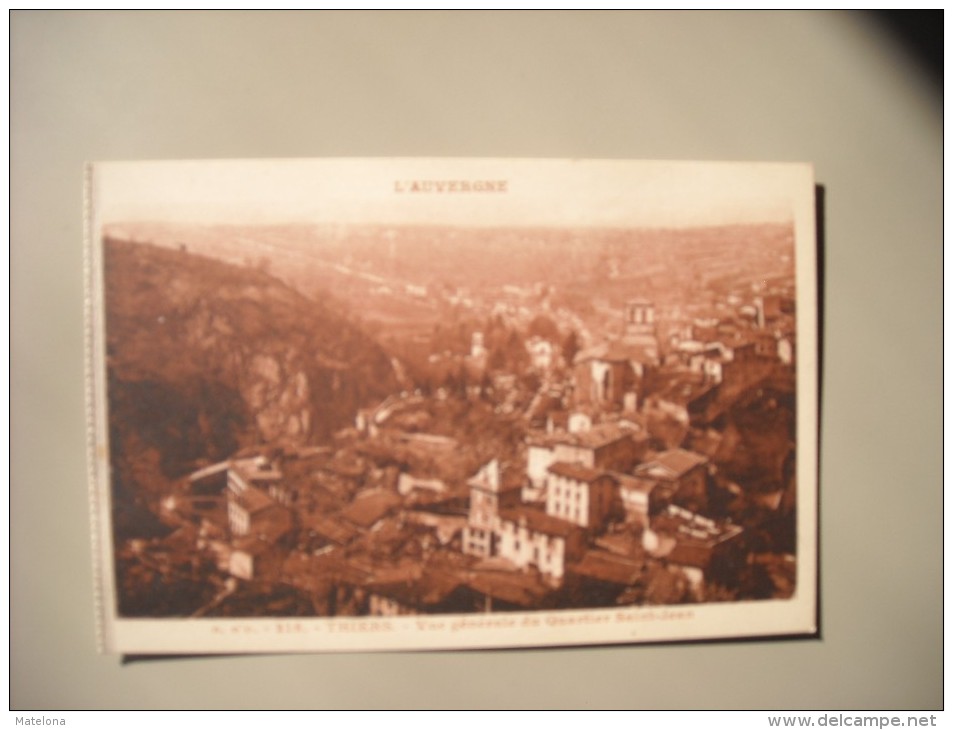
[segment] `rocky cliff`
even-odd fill
[[[222,459],[245,445],[283,443],[319,443],[351,421],[357,408],[382,398],[398,387],[389,357],[373,341],[322,302],[309,300],[261,270],[238,267],[178,250],[108,239],[104,242],[105,292],[111,445],[115,478],[137,492],[161,492],[165,481],[180,475],[200,460]]]

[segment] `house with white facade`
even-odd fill
[[[532,495],[527,495],[524,489],[524,501],[543,499],[550,466],[557,462],[580,464],[592,469],[628,471],[645,451],[646,434],[633,424],[626,423],[608,422],[587,427],[580,426],[591,422],[588,418],[575,420],[570,415],[569,424],[580,424],[577,430],[538,435],[528,439],[527,465],[526,474],[529,483],[526,487],[535,490]]]
[[[504,487],[499,461],[494,459],[482,467],[468,482],[470,490],[470,504],[467,524],[463,531],[462,550],[466,554],[484,557],[491,557],[497,554],[496,546],[498,538],[499,514],[501,509],[519,504],[520,500],[520,487]]]
[[[617,484],[614,478],[601,470],[590,468],[581,464],[560,461],[553,464],[548,470],[546,490],[546,513],[594,532],[599,532],[606,526],[613,509]]]
[[[580,558],[585,548],[585,534],[580,528],[565,520],[548,515],[528,506],[501,511],[498,532],[498,555],[521,569],[536,568],[545,579],[555,583],[561,582],[565,574],[566,564]]]

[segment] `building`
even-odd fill
[[[628,471],[645,452],[646,434],[632,425],[609,422],[586,428],[592,420],[583,413],[578,420],[573,413],[569,418],[570,431],[534,436],[528,439],[527,466],[526,474],[530,486],[536,490],[534,499],[542,498],[550,466],[558,461],[579,464],[594,469]]]
[[[276,547],[276,543],[266,539],[260,539],[255,536],[246,536],[235,541],[228,556],[228,572],[235,577],[245,580],[250,580],[261,575],[275,575],[280,567],[282,556],[280,550]]]
[[[367,613],[371,616],[392,616],[430,614],[463,613],[474,612],[481,604],[481,599],[466,583],[463,578],[445,571],[427,571],[408,580],[374,580],[367,584]]]
[[[649,524],[650,515],[658,512],[657,502],[661,494],[656,489],[660,483],[656,480],[637,476],[616,473],[612,473],[618,485],[620,504],[627,523],[644,527]]]
[[[707,491],[708,459],[703,455],[683,449],[677,448],[661,452],[635,469],[634,476],[644,481],[655,483],[645,487],[651,495],[649,506],[652,513],[654,506],[660,507],[675,504],[695,512],[704,511],[707,506]]]
[[[416,476],[406,472],[400,472],[397,481],[397,490],[400,495],[406,497],[415,493],[427,493],[431,495],[441,495],[448,490],[444,481],[436,477],[431,478],[420,476]]]
[[[608,470],[608,469],[626,471],[634,465],[645,451],[646,434],[630,425],[613,422],[606,422],[592,427],[588,430],[569,434],[554,440],[554,460],[581,464],[590,468]]]
[[[638,346],[629,346],[618,343],[604,343],[578,352],[573,362],[574,397],[577,404],[612,410],[633,410],[644,393],[646,375],[658,356]]]
[[[229,490],[237,495],[249,487],[254,487],[267,490],[269,486],[281,480],[282,476],[280,469],[263,456],[256,456],[247,458],[237,459],[229,462],[227,478],[227,485]]]
[[[548,471],[546,491],[546,513],[594,532],[601,531],[606,525],[612,512],[615,501],[616,481],[608,473],[580,464],[559,461],[551,465]]]
[[[357,495],[349,505],[341,512],[341,516],[351,524],[364,529],[370,529],[400,506],[402,502],[399,496],[388,490],[378,488],[367,490]]]
[[[602,550],[588,550],[582,559],[568,569],[566,581],[566,591],[573,607],[602,607],[614,605],[622,593],[627,590],[639,585],[645,571],[645,563],[642,558],[621,556]]]
[[[721,388],[708,377],[689,372],[673,372],[660,379],[658,389],[646,399],[645,409],[670,416],[684,426],[693,425],[704,425],[712,422],[721,412],[718,406]],[[713,362],[706,360],[706,368]],[[721,377],[719,369],[717,378]]]
[[[688,579],[697,598],[704,599],[704,588],[707,583],[733,584],[745,566],[745,554],[742,542],[744,530],[741,526],[724,521],[717,521],[689,511],[674,505],[669,505],[664,511],[653,519],[650,528],[643,532],[643,546],[649,554],[681,569]]]
[[[585,536],[583,531],[568,521],[549,515],[527,506],[500,511],[497,555],[511,562],[519,569],[536,568],[545,579],[558,584],[564,576],[566,564],[580,558],[585,545]]]
[[[210,465],[196,471],[189,475],[188,482],[190,493],[195,496],[210,496],[221,495],[226,487],[227,483],[228,472],[231,467],[231,462],[225,461]]]
[[[228,525],[232,536],[237,537],[283,534],[292,528],[292,513],[286,508],[274,502],[266,493],[255,487],[247,487],[238,494],[229,491],[227,502]]]
[[[468,577],[467,584],[477,594],[483,611],[523,611],[550,608],[553,596],[552,586],[535,573],[512,571],[478,571]]]
[[[532,367],[537,370],[543,372],[547,372],[553,368],[559,355],[559,348],[549,340],[538,336],[532,336],[526,343],[526,347]]]

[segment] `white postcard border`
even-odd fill
[[[427,650],[618,644],[817,634],[818,364],[816,233],[813,169],[806,164],[521,160],[390,160],[313,160],[98,163],[91,166],[87,181],[92,210],[87,229],[87,377],[90,414],[91,513],[101,651],[131,654]],[[388,184],[387,194],[410,198],[415,194],[397,190],[401,180],[475,178],[508,181],[508,196],[526,195],[532,210],[541,215],[540,203],[551,202],[561,183],[583,198],[559,211],[560,224],[623,225],[623,205],[614,199],[610,218],[594,222],[586,218],[603,186],[619,188],[643,176],[702,174],[751,181],[750,191],[789,203],[794,223],[797,302],[797,577],[795,594],[791,599],[704,604],[378,618],[249,618],[245,619],[125,618],[117,614],[110,508],[110,475],[104,352],[105,343],[101,233],[110,214],[132,205],[149,187],[148,178],[159,170],[160,178],[202,168],[218,169],[218,174],[239,174],[258,169],[293,171],[288,180],[304,175],[336,180],[336,191],[349,190],[359,203],[346,209],[376,221],[361,208],[362,192],[375,182]],[[437,192],[411,199],[418,215],[435,205]],[[461,214],[471,224],[480,219],[480,207],[468,207]],[[125,199],[110,206],[110,196],[120,189]],[[540,184],[545,192],[522,190],[523,185]],[[517,213],[513,219],[497,225],[517,225]],[[333,219],[334,208],[323,211]]]

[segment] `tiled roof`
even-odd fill
[[[319,555],[312,555],[301,553],[295,553],[287,558],[283,565],[283,571],[289,574],[340,581],[353,585],[362,585],[367,581],[369,574],[358,566],[354,561],[346,559],[336,551]]]
[[[190,482],[194,482],[215,475],[223,473],[229,468],[230,463],[226,461],[209,465],[196,471],[189,475],[188,479]]]
[[[613,472],[611,475],[617,482],[621,490],[626,491],[633,491],[648,494],[652,492],[658,484],[657,480],[652,479],[641,476],[632,476]]]
[[[618,422],[606,422],[597,424],[587,431],[572,433],[560,430],[553,433],[532,432],[528,435],[526,440],[529,445],[550,448],[562,444],[592,449],[597,449],[625,438],[644,438],[644,433],[638,430],[642,427],[638,424],[624,425]]]
[[[675,506],[670,506],[667,510],[653,520],[652,530],[669,535],[675,539],[675,544],[668,556],[670,562],[704,568],[710,559],[712,548],[725,541],[736,537],[743,532],[743,527],[730,523],[718,522]]]
[[[554,474],[582,482],[590,483],[596,480],[603,472],[590,468],[580,464],[565,462],[557,462],[549,466],[548,471]]]
[[[712,556],[711,545],[694,542],[678,541],[670,552],[666,557],[669,562],[679,565],[699,568],[703,569],[707,568]]]
[[[611,362],[630,361],[641,363],[652,363],[656,361],[657,341],[653,335],[627,335],[627,342],[613,342],[607,347],[604,359]]]
[[[319,535],[333,542],[343,545],[351,541],[359,533],[356,529],[334,517],[320,515],[305,515],[302,520],[302,530],[312,530]]]
[[[253,513],[261,511],[273,505],[273,501],[262,491],[254,487],[249,487],[237,495],[233,493],[232,498],[237,504],[248,512]]]
[[[631,361],[642,362],[654,362],[655,358],[652,352],[654,346],[647,343],[652,336],[648,336],[645,344],[613,342],[602,343],[585,349],[579,352],[574,359],[574,365],[591,360],[598,360],[606,362],[627,362]]]
[[[565,520],[548,515],[538,510],[525,507],[511,509],[500,511],[500,521],[505,522],[511,522],[518,525],[524,522],[529,529],[543,534],[566,538],[579,529],[576,525]]]
[[[243,552],[250,555],[260,555],[272,548],[276,539],[263,539],[256,535],[250,535],[236,540],[233,544],[235,550]]]
[[[319,467],[323,471],[346,478],[357,479],[365,474],[365,469],[362,464],[353,460],[335,459]]]
[[[552,449],[558,443],[566,442],[566,434],[560,434],[556,433],[552,434],[541,432],[530,432],[525,439],[528,446]]]
[[[683,449],[673,449],[662,452],[657,455],[655,460],[676,473],[680,475],[700,465],[707,463],[707,458],[699,454]]]
[[[697,375],[679,374],[657,392],[656,397],[675,403],[685,405],[693,402],[707,394],[714,388],[715,384],[700,381]]]
[[[437,605],[448,598],[453,592],[465,584],[463,578],[446,572],[438,571],[431,571],[412,579],[386,582],[376,580],[368,586],[369,591],[375,593],[395,599],[405,605],[413,607],[425,607]]]
[[[631,558],[635,558],[643,556],[645,551],[642,545],[641,535],[630,531],[616,533],[608,533],[595,539],[595,544],[603,550],[617,556],[621,556]]]
[[[692,469],[708,462],[707,458],[700,454],[682,449],[672,449],[657,454],[654,459],[638,466],[635,471],[635,475],[644,478],[671,479],[678,479]]]
[[[386,515],[402,501],[396,494],[382,490],[372,494],[357,498],[346,508],[341,513],[343,517],[352,523],[361,527],[369,527]]]
[[[404,562],[394,565],[379,565],[374,568],[373,576],[369,583],[377,585],[408,584],[419,580],[423,575],[422,567],[419,562],[414,561],[412,562]]]
[[[569,571],[577,575],[605,582],[626,586],[634,584],[642,574],[643,562],[620,557],[604,551],[590,550],[578,563],[570,567]]]
[[[236,459],[231,463],[231,467],[247,480],[279,480],[282,476],[280,469],[270,463],[264,457],[259,456],[250,458]]]
[[[596,424],[589,430],[572,435],[576,444],[593,448],[597,448],[625,438],[630,438],[634,432],[631,429],[625,428],[616,423],[609,423]]]
[[[508,573],[489,572],[485,573],[477,573],[468,579],[467,583],[476,591],[493,599],[526,608],[537,608],[541,599],[545,596],[547,589],[531,576],[519,573]]]

